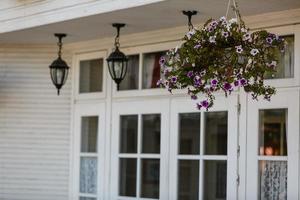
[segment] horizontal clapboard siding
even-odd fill
[[[55,52],[56,48],[52,47],[31,48],[27,49],[23,47],[21,48],[8,48],[0,50],[0,200],[68,200],[69,184],[70,121],[71,75],[62,90],[60,96],[57,96],[56,91],[50,79],[48,66],[56,56]],[[64,58],[70,63],[71,57],[65,54]]]

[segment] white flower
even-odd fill
[[[217,36],[210,36],[209,41],[211,43],[216,43],[216,39],[215,41],[216,37]]]
[[[253,57],[254,56],[259,53],[259,50],[257,49],[251,49],[250,53]]]
[[[226,21],[226,17],[224,16],[223,16],[218,20],[223,22]]]
[[[233,18],[229,20],[229,24],[237,23],[237,18]]]
[[[195,34],[195,30],[193,29],[186,34],[186,35],[188,39],[192,39],[190,38]]]
[[[235,46],[236,50],[236,52],[240,54],[241,52],[242,54],[243,50],[242,45],[238,45],[240,46]]]
[[[243,35],[243,41],[250,41],[251,39],[251,33],[247,33]]]
[[[275,68],[277,64],[277,62],[275,61],[270,62],[272,63],[267,63],[266,65],[271,68]]]
[[[248,32],[247,29],[243,28],[241,28],[241,32],[246,33]]]

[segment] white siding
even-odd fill
[[[52,60],[56,57],[55,53],[56,47],[43,47],[39,48],[35,47],[30,49],[20,49],[16,48],[2,49],[0,52],[0,200],[65,200],[68,198],[69,180],[70,124],[71,86],[71,80],[69,79],[61,91],[61,96],[57,96],[56,91],[50,79],[49,71],[48,67]],[[71,59],[68,56],[69,66]]]

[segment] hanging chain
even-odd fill
[[[58,57],[61,57],[62,51],[62,39],[63,38],[59,37],[59,40],[57,44],[59,48],[58,53]]]
[[[229,14],[230,5],[232,8],[234,13],[237,20],[237,22],[239,26],[239,27],[244,26],[244,23],[242,19],[238,8],[237,1],[235,0],[228,0],[226,14],[225,16],[227,20],[228,16],[228,12]],[[234,5],[231,6],[231,4],[232,4]]]
[[[115,44],[114,44],[117,50],[120,46],[119,38],[120,36],[120,27],[117,27],[117,34],[115,38]]]

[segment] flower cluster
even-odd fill
[[[275,88],[264,85],[264,75],[268,72],[275,73],[278,60],[278,51],[284,51],[285,43],[283,39],[276,35],[263,30],[255,32],[251,32],[245,26],[242,20],[240,23],[236,18],[228,20],[223,16],[218,20],[208,20],[201,30],[195,29],[191,30],[185,35],[183,44],[179,47],[169,50],[165,56],[160,59],[160,64],[162,67],[164,76],[163,79],[159,80],[158,85],[167,88],[171,93],[173,89],[179,89],[188,88],[188,94],[192,99],[198,101],[197,106],[199,109],[203,108],[207,109],[212,106],[215,99],[215,92],[223,91],[226,96],[238,88],[243,88],[247,93],[251,93],[254,100],[259,96],[264,96],[265,99],[270,100],[270,98],[275,92]],[[198,100],[200,94],[205,94],[203,100]]]

